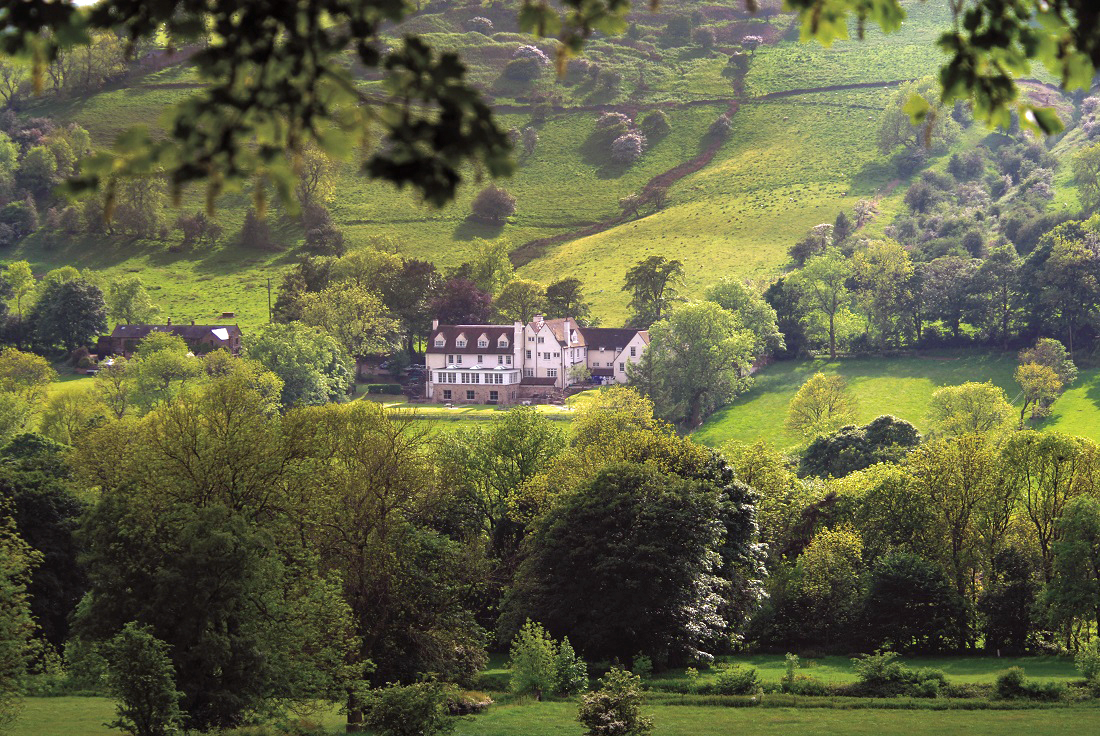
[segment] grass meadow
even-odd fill
[[[1019,389],[1013,378],[1017,357],[1011,353],[972,351],[932,351],[909,357],[840,359],[834,363],[826,360],[778,362],[756,373],[754,386],[730,405],[712,415],[693,436],[697,440],[716,448],[732,440],[748,442],[764,439],[781,448],[797,446],[800,439],[787,433],[784,427],[788,404],[801,385],[815,372],[842,375],[858,403],[858,421],[863,424],[882,414],[891,414],[911,422],[923,432],[928,430],[928,408],[932,392],[939,387],[973,381],[990,381],[1003,388],[1011,401],[1020,406]],[[1100,370],[1083,369],[1076,383],[1054,403],[1052,415],[1038,426],[1100,441],[1100,424],[1097,420],[1100,406]]]

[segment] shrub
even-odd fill
[[[511,55],[514,60],[529,59],[536,61],[541,66],[548,66],[550,63],[550,59],[542,50],[535,46],[531,45],[522,45]]]
[[[450,715],[455,716],[475,715],[483,712],[494,702],[486,693],[467,691],[457,693],[447,700],[447,710]]]
[[[709,51],[714,47],[715,41],[715,33],[711,28],[705,27],[696,30],[694,34],[695,43],[705,50]]]
[[[534,127],[528,126],[522,131],[522,139],[524,154],[528,156],[533,154],[539,141],[538,131]]]
[[[620,136],[613,141],[611,145],[611,157],[614,162],[627,164],[632,163],[638,159],[642,154],[644,150],[646,141],[644,136],[639,132],[630,132]]]
[[[493,22],[489,19],[481,16],[476,16],[468,20],[464,23],[464,27],[467,31],[478,32],[488,36],[493,32],[494,28]]]
[[[511,60],[504,68],[503,75],[508,79],[519,82],[532,82],[539,78],[544,67],[535,59],[531,58],[519,58]]]
[[[654,137],[661,136],[667,134],[671,129],[667,114],[662,110],[657,109],[651,112],[644,117],[641,121],[640,128],[647,136]]]
[[[618,131],[628,131],[632,126],[632,121],[630,117],[622,113],[614,112],[607,112],[600,115],[596,123],[596,130],[601,132],[613,130]]]
[[[379,736],[433,736],[453,732],[455,725],[453,719],[448,716],[448,704],[458,697],[457,689],[453,686],[431,681],[404,686],[394,683],[372,692],[367,700],[365,713],[364,724]]]
[[[1063,684],[1054,682],[1038,683],[1027,680],[1025,672],[1021,667],[1013,667],[997,675],[994,690],[996,697],[1003,699],[1022,699],[1044,701],[1056,701],[1062,698],[1066,688]]]
[[[540,701],[543,693],[556,691],[557,683],[556,645],[541,624],[528,620],[513,639],[510,650],[510,665],[511,671],[510,690],[516,694],[532,694]]]
[[[851,660],[860,682],[862,694],[880,697],[892,697],[902,695],[914,697],[937,697],[948,684],[943,671],[928,668],[912,669],[896,659],[898,655],[894,652],[878,650],[873,654],[867,654]]]
[[[474,216],[484,221],[497,224],[503,224],[516,210],[516,198],[502,188],[491,185],[481,191],[474,200],[471,206]]]
[[[102,648],[107,662],[107,691],[118,703],[116,709],[117,719],[109,726],[121,729],[136,736],[165,736],[176,731],[181,719],[179,704],[182,693],[176,690],[173,665],[168,655],[168,645],[155,637],[145,628],[130,622]]]
[[[653,673],[653,666],[652,659],[645,654],[639,653],[634,658],[632,664],[632,671],[644,680],[650,678]]]
[[[556,682],[555,693],[561,696],[568,696],[587,690],[588,686],[587,664],[576,654],[566,636],[557,648],[555,659]]]
[[[742,668],[738,666],[724,668],[717,673],[715,689],[718,694],[725,695],[745,695],[755,693],[760,686],[756,668]]]
[[[727,113],[722,113],[711,125],[709,129],[709,134],[723,139],[728,137],[732,131],[732,121],[730,117]]]
[[[1080,648],[1075,657],[1075,663],[1076,667],[1084,679],[1091,683],[1096,683],[1100,678],[1100,640],[1095,639],[1088,644]]]
[[[641,715],[642,695],[640,678],[628,671],[613,667],[602,680],[600,689],[582,697],[578,711],[578,721],[586,727],[585,736],[644,736],[653,730],[652,718]]]
[[[278,248],[273,238],[270,228],[265,220],[259,217],[255,210],[250,209],[246,214],[240,233],[241,244],[247,247],[262,250],[277,250]]]

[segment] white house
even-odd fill
[[[434,321],[426,353],[426,397],[437,402],[508,404],[523,399],[540,398],[579,382],[576,366],[585,366],[598,382],[626,382],[626,363],[638,361],[649,343],[648,332],[628,329],[583,328],[572,318],[546,320],[539,314],[529,324],[517,322],[512,325],[441,325]]]

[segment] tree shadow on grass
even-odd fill
[[[504,229],[505,223],[490,223],[476,218],[471,215],[461,222],[452,233],[452,240],[468,241],[478,238],[490,240],[495,239],[500,236]]]
[[[872,161],[867,163],[849,179],[849,196],[870,196],[875,194],[897,176],[896,168],[892,163],[877,161]]]

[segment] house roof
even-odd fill
[[[593,376],[610,377],[614,376],[614,368],[592,368],[590,372]]]
[[[504,351],[513,353],[514,325],[442,325],[431,332],[426,352],[437,354],[496,354]],[[488,340],[488,347],[478,347],[477,342],[483,334]],[[508,341],[507,347],[497,347],[500,336],[506,337]],[[457,339],[463,335],[466,340],[466,346],[462,348],[457,347]],[[444,337],[445,343],[443,347],[436,347],[435,343],[438,336]]]
[[[627,328],[600,328],[587,327],[580,328],[589,349],[602,349],[620,351],[638,334],[638,330]]]
[[[527,325],[536,333],[541,330],[543,326],[548,327],[560,345],[567,347],[582,347],[586,345],[584,331],[579,326],[574,318],[556,318],[540,322],[534,320]],[[575,331],[577,336],[577,342],[569,343],[566,338],[565,331],[565,326],[567,322],[570,326],[570,331]]]
[[[209,337],[213,337],[221,341],[227,341],[232,336],[240,337],[242,333],[238,325],[160,325],[138,324],[122,324],[115,327],[110,336],[111,338],[142,339],[152,332],[164,332],[179,336],[185,340],[201,340]]]

